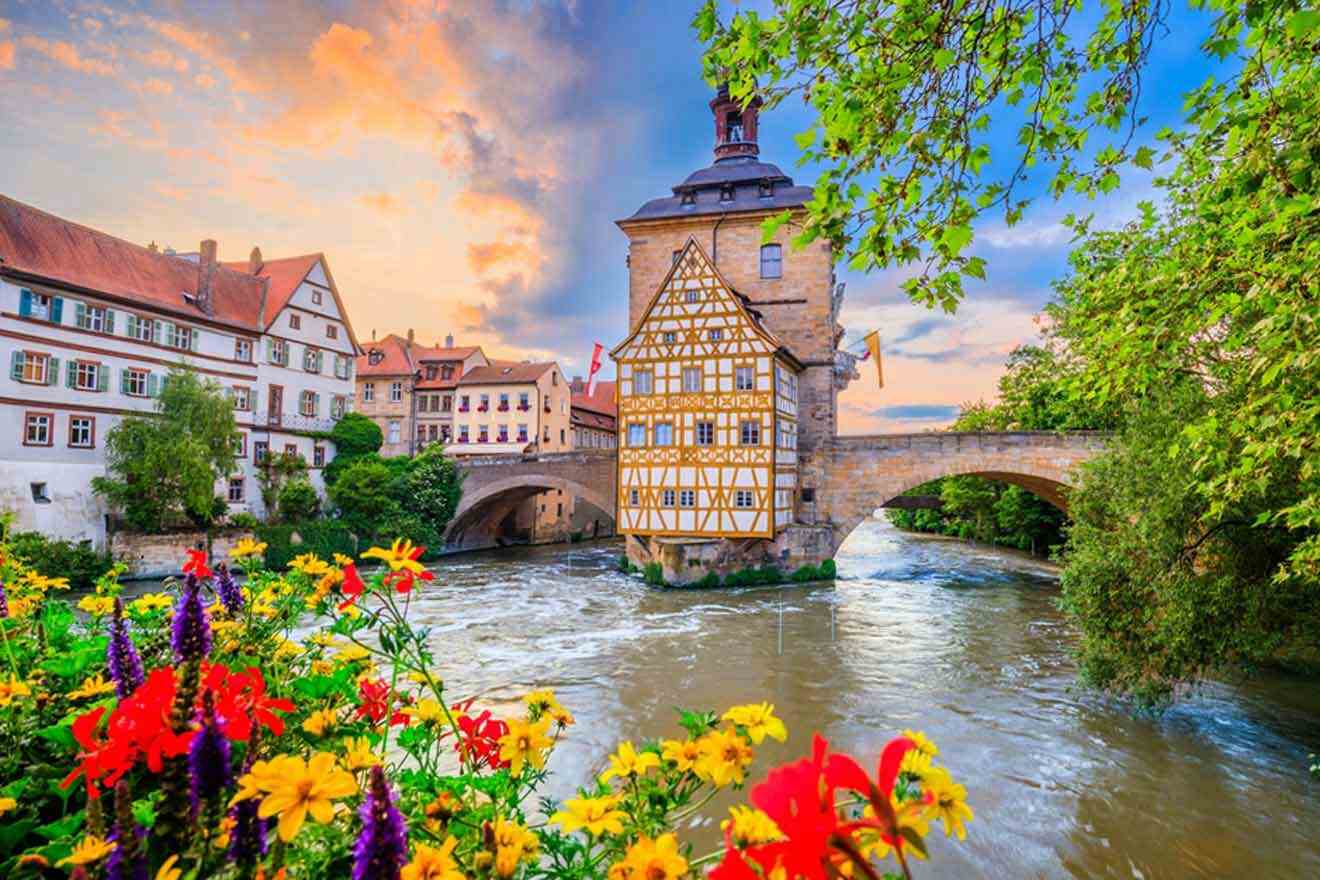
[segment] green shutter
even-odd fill
[[[79,301],[75,305],[75,325],[85,329],[87,325],[87,308],[85,304]]]
[[[196,328],[192,328],[189,338],[190,342],[189,349],[194,352],[198,350],[200,333]]]
[[[155,329],[161,331],[155,341],[160,341],[160,337],[163,337],[164,344],[172,347],[175,341],[174,336],[175,331],[174,325],[169,322],[160,321],[156,323]]]
[[[54,297],[51,304],[50,317],[51,322],[57,324],[62,323],[62,314],[64,301],[62,297]]]
[[[138,322],[136,315],[130,313],[126,319],[126,331],[129,336],[137,338]]]
[[[158,376],[154,372],[148,374],[147,381],[147,393],[149,397],[158,397],[160,390],[160,381]]]
[[[76,384],[77,370],[77,362],[72,360],[66,364],[66,386],[70,388],[74,388]]]
[[[254,413],[259,412],[258,397],[258,389],[254,387],[250,391],[249,397],[250,411]]]
[[[58,358],[49,358],[47,374],[47,385],[56,385],[58,382],[59,366],[60,362]]]
[[[19,381],[22,377],[24,366],[25,356],[23,351],[14,351],[11,355],[11,378]]]
[[[114,311],[107,309],[105,315],[104,331],[109,334],[114,334],[114,323],[115,315]]]
[[[323,373],[323,360],[324,352],[319,349],[316,353],[315,365],[317,374]]]
[[[162,329],[162,322],[153,320],[151,326],[151,341],[156,344],[161,343]]]
[[[129,394],[128,385],[128,381],[129,371],[126,369],[121,369],[120,394]]]
[[[266,359],[268,363],[274,363],[274,340],[270,338],[265,339],[266,345]]]
[[[31,316],[32,306],[32,299],[33,295],[31,290],[27,289],[20,289],[20,316],[27,317]]]
[[[110,371],[107,366],[101,365],[98,369],[98,385],[97,390],[100,392],[107,392],[109,385],[109,375]]]

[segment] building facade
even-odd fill
[[[597,381],[592,394],[587,395],[587,383],[579,377],[575,377],[570,384],[572,393],[571,406],[573,445],[574,449],[612,449],[617,448],[616,383],[612,381]]]
[[[259,477],[263,458],[272,450],[298,453],[312,466],[312,483],[323,489],[317,469],[334,451],[314,434],[328,429],[351,401],[355,339],[322,254],[265,262],[256,250],[245,264],[220,264],[215,241],[203,241],[197,254],[177,255],[139,246],[0,196],[0,356],[10,364],[0,402],[8,433],[0,439],[0,507],[16,513],[16,528],[103,545],[111,513],[91,490],[92,477],[105,474],[105,434],[125,415],[151,412],[168,371],[185,367],[224,387],[233,401],[240,434],[238,469],[216,487],[231,507],[264,516]]]
[[[452,335],[448,336],[443,346],[420,350],[416,357],[419,366],[415,376],[415,393],[416,405],[414,418],[416,446],[419,450],[436,442],[446,446],[452,444],[454,436],[454,421],[459,380],[469,371],[489,363],[480,347],[455,347]]]
[[[493,362],[467,370],[457,384],[453,442],[446,449],[454,455],[562,452],[572,450],[570,405],[571,389],[556,363],[525,363]]]
[[[834,439],[837,426],[836,393],[856,376],[853,358],[837,349],[844,330],[837,321],[842,295],[828,243],[791,246],[813,189],[797,185],[775,165],[759,160],[759,101],[743,107],[722,90],[710,103],[715,129],[714,162],[617,224],[628,238],[630,337],[613,352],[619,366],[620,478],[618,521],[635,564],[660,561],[669,580],[688,581],[708,571],[771,563],[786,566],[818,556],[819,537],[811,534],[817,476],[801,459]],[[766,241],[762,222],[787,210],[790,218]],[[701,458],[719,459],[718,473],[697,471]],[[673,433],[668,445],[656,444],[656,424]],[[717,484],[688,486],[684,484],[718,475]],[[709,333],[739,333],[738,345]],[[761,436],[748,434],[759,421]]]

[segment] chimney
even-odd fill
[[[407,341],[409,346],[413,346],[415,338],[415,333],[413,328],[409,328],[407,332]]]
[[[207,239],[200,242],[198,269],[198,280],[196,296],[196,304],[201,311],[208,315],[213,315],[212,288],[214,276],[217,266],[217,244],[215,240]]]
[[[250,254],[248,268],[251,275],[257,275],[265,264],[259,247],[254,246]]]
[[[452,334],[446,334],[445,341],[445,348],[453,349],[454,345],[454,338]]]
[[[580,376],[574,376],[571,381],[570,386],[572,392],[580,394],[585,392],[585,384],[583,378]]]

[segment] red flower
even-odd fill
[[[359,718],[366,718],[379,725],[388,715],[390,724],[407,726],[410,717],[401,711],[396,710],[391,714],[392,695],[388,684],[381,680],[371,680],[363,678],[359,683],[359,704],[356,713]]]
[[[198,549],[187,550],[187,560],[182,568],[184,573],[190,573],[200,579],[210,577],[212,572],[207,563],[207,555],[206,551]]]
[[[476,717],[466,713],[472,704],[472,700],[454,705],[455,711],[459,713],[457,719],[461,737],[455,746],[464,760],[471,762],[476,767],[487,766],[494,770],[510,766],[509,762],[500,760],[500,739],[508,734],[508,726],[505,722],[492,718],[490,711],[486,710]]]
[[[89,799],[97,799],[100,795],[99,783],[103,778],[107,785],[112,785],[134,765],[136,754],[127,741],[111,741],[97,737],[97,729],[106,711],[104,707],[98,707],[78,717],[70,729],[80,748],[77,765],[61,783],[61,788],[68,788],[80,775],[84,778]]]
[[[341,588],[343,595],[347,598],[338,605],[339,610],[343,610],[349,606],[355,604],[365,591],[366,586],[357,571],[355,563],[350,562],[342,567],[343,578]]]
[[[252,667],[241,673],[233,673],[224,665],[216,664],[209,668],[203,684],[204,689],[210,690],[214,697],[216,713],[221,731],[232,741],[249,741],[254,723],[264,726],[278,736],[284,732],[284,722],[275,712],[292,712],[296,705],[289,699],[267,697],[263,674],[258,668]]]
[[[765,780],[752,789],[750,798],[753,804],[773,819],[784,835],[784,840],[758,847],[748,852],[762,867],[767,877],[777,864],[782,866],[789,877],[826,878],[829,874],[826,866],[830,859],[830,840],[840,826],[834,803],[834,791],[825,774],[828,742],[818,734],[814,738],[812,756],[773,769]],[[726,868],[726,873],[732,872],[733,865]]]
[[[395,571],[385,576],[384,581],[385,585],[392,585],[398,593],[403,594],[411,592],[415,585],[415,579],[427,582],[434,580],[434,574],[428,570],[424,570],[418,574],[406,569]],[[411,558],[416,559],[425,548],[418,547]]]

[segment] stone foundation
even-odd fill
[[[128,567],[123,579],[153,579],[182,575],[181,567],[189,550],[210,546],[210,560],[214,563],[228,558],[229,550],[242,539],[253,537],[253,533],[245,531],[226,531],[209,538],[205,531],[188,531],[163,534],[148,534],[120,531],[110,535],[110,550],[115,560],[125,563]]]
[[[819,565],[833,556],[833,528],[828,525],[793,524],[785,528],[775,540],[757,539],[648,538],[632,535],[626,537],[626,553],[630,563],[639,568],[658,562],[665,583],[680,586],[696,583],[712,572],[722,577],[749,568],[778,567],[786,577],[804,565]]]

